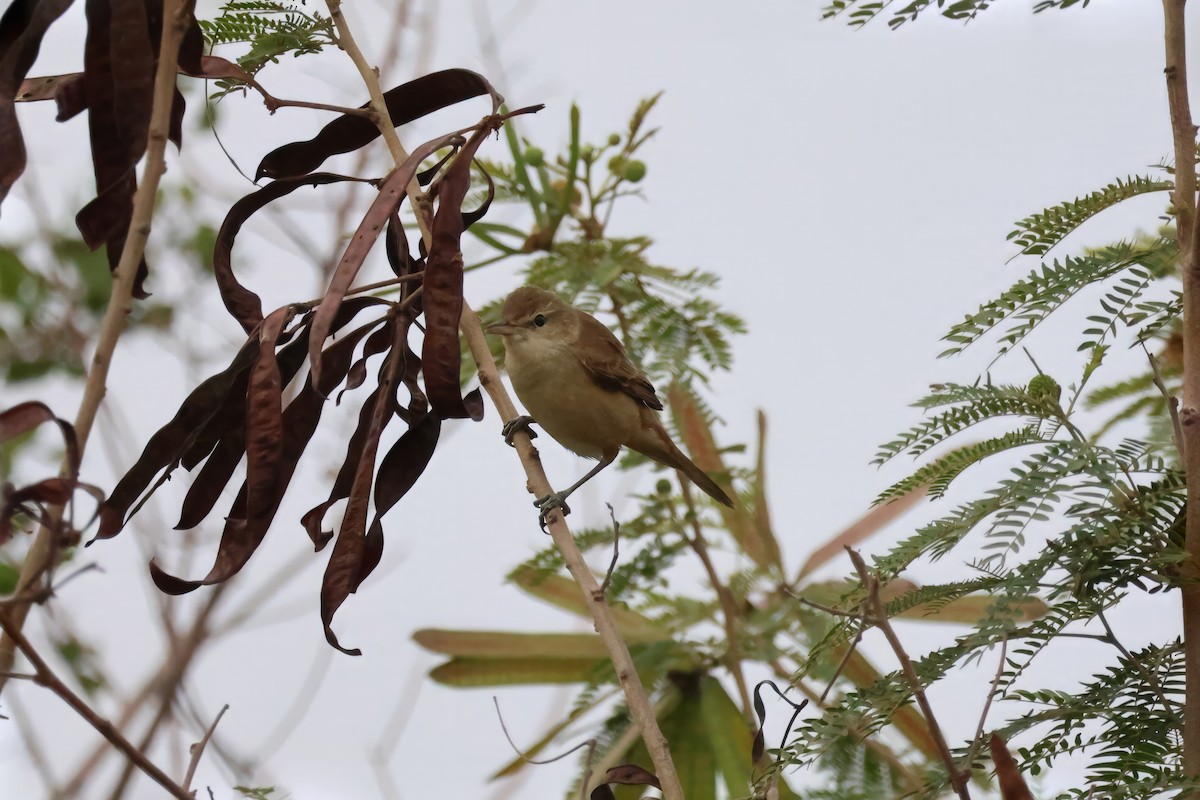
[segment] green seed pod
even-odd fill
[[[645,163],[639,160],[631,160],[626,164],[623,176],[625,180],[634,183],[640,182],[646,175],[647,168]]]
[[[665,495],[669,494],[671,490],[671,484],[669,480],[665,479],[660,479],[656,484],[656,490],[658,494]]]
[[[541,167],[544,163],[544,152],[540,148],[534,147],[530,147],[525,150],[524,157],[527,164],[533,167]]]
[[[611,158],[608,163],[608,168],[611,173],[615,175],[623,175],[624,172],[627,165],[626,159],[620,155],[616,155]]]
[[[607,142],[609,146],[616,146],[620,144],[621,138],[617,133],[613,133],[609,135]]]
[[[1057,402],[1061,395],[1061,387],[1050,375],[1040,374],[1031,379],[1028,385],[1027,390],[1028,394],[1035,399],[1050,399]]]

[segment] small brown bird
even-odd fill
[[[556,506],[569,513],[565,498],[615,460],[624,445],[666,466],[677,469],[718,502],[733,507],[730,497],[674,444],[656,414],[663,407],[647,377],[629,360],[620,341],[605,325],[587,313],[574,308],[553,293],[528,285],[512,292],[504,303],[501,323],[489,326],[487,332],[505,337],[507,371],[515,391],[532,416],[518,418],[504,427],[505,438],[510,442],[514,431],[535,421],[561,445],[584,457],[600,460],[599,464],[566,490],[539,499],[535,503],[544,514]]]

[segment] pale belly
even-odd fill
[[[514,389],[522,403],[541,428],[563,446],[582,456],[595,459],[602,458],[606,450],[613,453],[632,438],[640,426],[639,404],[625,393],[605,389],[596,384],[591,375],[572,357],[517,361],[513,363],[510,352],[509,373]]]

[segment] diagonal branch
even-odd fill
[[[114,275],[109,302],[103,319],[74,427],[81,458],[98,410],[106,391],[106,382],[116,345],[132,309],[132,289],[150,232],[155,200],[160,180],[165,171],[165,158],[176,79],[176,63],[181,42],[193,16],[194,0],[164,0],[162,38],[159,50],[143,175],[134,198],[129,231]],[[19,596],[53,566],[56,548],[55,525],[40,527],[22,566],[16,589]],[[0,637],[0,692],[6,682],[3,674],[11,670],[15,653],[12,636]],[[6,629],[21,631],[30,607],[28,603],[5,610]],[[57,524],[64,509],[50,509],[51,520]]]

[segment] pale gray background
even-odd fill
[[[608,2],[498,2],[485,4],[499,43],[487,56],[477,2],[437,3],[436,42],[422,68],[469,67],[489,75],[514,106],[544,102],[548,109],[521,122],[522,132],[552,152],[564,143],[569,103],[581,104],[585,137],[597,142],[623,126],[639,98],[666,90],[651,122],[663,130],[647,148],[646,202],[628,200],[617,210],[614,231],[655,237],[654,261],[718,272],[722,302],[746,318],[751,332],[735,343],[735,371],[713,378],[711,400],[724,419],[723,441],[750,441],[759,407],[770,417],[769,468],[773,518],[791,566],[856,516],[905,465],[881,473],[867,465],[876,445],[917,418],[907,404],[935,380],[974,378],[991,357],[986,347],[957,361],[935,362],[947,327],[1035,264],[1031,260],[1005,265],[1011,221],[1155,163],[1170,153],[1158,3],[1113,2],[1033,16],[1030,2],[1001,3],[967,27],[931,15],[893,34],[881,22],[855,33],[839,21],[820,23],[818,2],[654,3]],[[576,768],[572,760],[530,770],[523,787],[484,786],[485,777],[512,756],[495,720],[490,690],[450,690],[421,679],[436,660],[408,638],[419,627],[581,630],[585,624],[529,599],[500,581],[506,570],[547,542],[536,528],[519,468],[490,409],[484,424],[454,423],[426,474],[390,527],[384,563],[336,620],[343,642],[366,650],[359,660],[334,654],[309,712],[264,764],[257,783],[284,786],[296,800],[381,797],[370,753],[396,719],[409,718],[389,766],[400,797],[553,797]],[[219,730],[227,747],[250,759],[276,731],[316,663],[330,658],[315,611],[325,554],[312,558],[257,624],[204,652],[189,682],[208,715],[231,703]],[[106,571],[78,580],[58,600],[102,651],[116,681],[130,687],[159,657],[154,592],[137,539],[128,534],[84,553]],[[179,344],[132,338],[118,350],[110,398],[133,430],[116,450],[116,465],[126,465],[211,364],[178,367]],[[65,214],[90,191],[83,118],[57,126],[49,104],[21,109],[36,178],[55,178],[42,192]],[[272,119],[255,99],[230,99],[222,107],[221,130],[234,156],[249,169],[269,147],[316,131],[316,115],[284,108]],[[327,476],[310,472],[292,491],[266,544],[243,572],[223,608],[227,616],[272,572],[307,547],[297,516],[325,492]],[[262,226],[239,242],[239,264],[261,257],[247,279],[270,306],[317,293],[312,268],[294,266],[278,232]],[[335,52],[270,69],[263,78],[280,95],[357,105],[363,94],[345,56]],[[37,687],[10,685],[45,721],[43,746],[65,772],[97,735]],[[227,358],[240,332],[219,308],[214,287],[178,285],[162,255],[152,288],[194,297],[200,352]],[[994,665],[993,659],[977,672],[957,673],[931,698],[954,739],[971,735]],[[563,693],[533,687],[498,691],[513,737],[531,743],[564,705]],[[1178,634],[1177,604],[1169,598],[1137,601],[1113,620],[1129,646]],[[1164,198],[1157,196],[1115,211],[1071,238],[1070,248],[1153,228]],[[1069,381],[1078,373],[1078,317],[1046,331],[1029,343],[1044,369]],[[205,167],[215,210],[248,189],[207,137],[193,131],[185,158]],[[54,29],[31,75],[69,71],[81,65],[81,3]],[[610,471],[580,493],[572,523],[601,522],[606,500],[629,514],[628,491],[645,484]],[[12,724],[0,724],[0,785],[21,787],[13,797],[36,797],[38,784]],[[1112,659],[1098,644],[1054,654],[1036,679],[1066,685]],[[161,548],[171,540],[179,481],[147,508],[148,540]],[[369,54],[391,6],[359,1],[345,6]],[[3,387],[4,406],[34,394],[70,418],[78,403],[76,388]],[[513,266],[470,275],[466,294],[477,306],[514,286]],[[410,145],[449,127],[472,123],[484,109],[478,101],[401,134]],[[955,628],[907,623],[899,629],[914,653],[946,642]],[[5,205],[0,237],[11,242],[30,230],[20,190]],[[541,439],[547,471],[561,485],[585,464]],[[1080,764],[1067,760],[1043,778],[1042,792],[1081,785]],[[110,487],[114,468],[96,436],[83,472]],[[390,85],[409,78],[420,59],[411,33]],[[1032,368],[1017,356],[994,369],[997,379],[1027,380]],[[958,554],[913,576],[928,579],[964,573]],[[901,537],[935,510],[922,507],[888,530],[887,540]],[[328,220],[296,214],[329,247]],[[197,784],[229,785],[206,758]],[[189,574],[198,574],[214,552],[211,543],[195,555]],[[885,668],[892,660],[870,637],[864,645]],[[343,450],[334,443],[327,467],[336,469]],[[143,779],[135,796],[161,796]],[[504,158],[504,144],[492,142],[484,154]],[[294,205],[319,210],[317,194]],[[998,705],[992,723],[1017,709]],[[1136,368],[1138,354],[1116,356]]]

